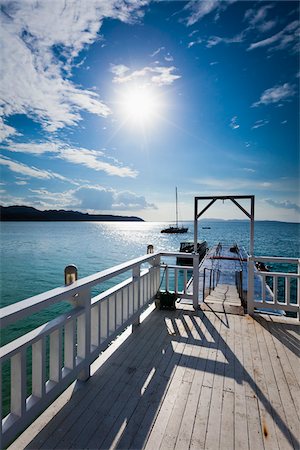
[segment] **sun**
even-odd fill
[[[126,88],[126,90],[119,94],[119,108],[123,119],[133,125],[136,124],[144,125],[151,124],[158,117],[161,108],[161,104],[159,96],[155,90],[149,86],[145,85],[138,86],[133,86]]]

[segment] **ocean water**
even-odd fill
[[[183,222],[189,228],[188,233],[176,235],[161,234],[160,230],[169,223],[136,222],[1,222],[1,307],[5,306],[64,284],[64,267],[69,264],[75,264],[78,268],[79,279],[86,276],[139,256],[145,255],[148,243],[154,245],[154,251],[179,251],[180,241],[193,241],[193,222]],[[300,257],[299,243],[300,231],[300,224],[273,222],[255,222],[255,255],[264,256],[275,256]],[[249,223],[240,221],[234,222],[224,221],[199,224],[198,239],[205,239],[210,246],[220,241],[230,243],[236,242],[249,250]],[[201,227],[210,225],[210,230]]]
[[[188,233],[176,235],[160,234],[161,229],[169,225],[169,223],[136,222],[1,222],[1,308],[32,296],[63,285],[64,281],[64,269],[66,265],[75,264],[78,268],[79,279],[89,275],[145,254],[148,244],[152,244],[155,251],[178,251],[182,241],[193,241],[193,222],[186,222],[182,224],[189,227]],[[274,256],[299,257],[300,224],[272,222],[256,222],[255,227],[255,255],[264,256]],[[249,223],[240,221],[234,222],[211,222],[199,223],[198,240],[206,240],[210,247],[220,241],[232,244],[236,242],[249,250]],[[71,306],[66,303],[62,303],[1,330],[1,346],[65,311]],[[9,400],[9,365],[3,368],[3,389],[4,413],[8,410]],[[101,290],[107,289],[113,283],[109,281]],[[281,270],[293,270],[286,265]],[[210,226],[210,229],[202,229],[202,226]]]

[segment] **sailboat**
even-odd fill
[[[176,198],[176,226],[171,226],[162,230],[161,229],[161,233],[177,234],[181,233],[185,233],[189,230],[187,229],[189,228],[181,226],[180,228],[178,225],[178,202],[177,187],[175,188]]]

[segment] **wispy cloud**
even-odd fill
[[[217,18],[221,11],[224,11],[228,6],[237,0],[227,0],[223,1],[215,0],[206,0],[204,1],[189,1],[187,5],[184,7],[184,11],[188,11],[188,17],[184,21],[188,27],[189,26],[193,25],[207,15],[213,12],[217,13]]]
[[[235,116],[231,119],[230,126],[233,129],[237,129],[241,126],[237,123],[237,116]]]
[[[252,129],[256,129],[264,126],[268,124],[269,122],[269,120],[257,120],[252,127]]]
[[[294,86],[293,86],[288,83],[284,83],[283,85],[278,85],[268,89],[263,92],[259,100],[252,105],[252,107],[256,107],[262,105],[266,105],[288,100],[295,95],[296,92]]]
[[[67,178],[54,172],[47,170],[40,169],[32,166],[29,166],[20,162],[16,161],[4,156],[0,156],[0,165],[5,166],[13,172],[32,178],[43,179],[43,180],[58,179],[62,181],[66,181],[71,182]]]
[[[136,178],[138,172],[128,167],[124,167],[111,164],[104,161],[99,160],[99,157],[104,153],[94,150],[90,150],[81,148],[63,147],[57,157],[66,161],[76,164],[82,165],[96,171],[102,171],[106,173],[111,176],[126,177]]]
[[[154,57],[157,55],[162,51],[166,49],[165,48],[163,45],[162,47],[160,47],[156,50],[149,56]]]
[[[142,69],[131,71],[129,67],[122,65],[111,65],[111,71],[114,75],[113,82],[121,84],[130,82],[139,79],[150,82],[159,86],[172,84],[177,79],[181,78],[181,76],[174,73],[177,69],[173,66],[168,67],[158,66],[154,67],[148,66],[142,68]]]
[[[284,50],[290,48],[295,52],[299,47],[299,21],[297,20],[292,22],[279,32],[268,38],[251,44],[247,50],[250,51],[259,48],[265,47],[269,47],[269,50]]]
[[[35,142],[23,143],[10,143],[2,147],[11,152],[25,153],[37,155],[52,154],[54,158],[62,159],[71,163],[82,165],[96,171],[102,171],[110,175],[122,177],[137,177],[138,172],[128,167],[120,165],[116,160],[114,164],[102,160],[105,156],[103,150],[94,150],[78,147],[73,147],[60,141],[48,141],[39,143]]]
[[[298,179],[292,178],[284,178],[269,180],[271,179],[260,179],[254,176],[252,178],[249,171],[249,175],[244,178],[240,177],[235,178],[231,177],[224,178],[210,177],[195,179],[194,182],[202,186],[203,190],[209,189],[212,192],[226,193],[230,194],[231,191],[238,192],[247,192],[250,190],[254,192],[260,191],[264,192],[269,191],[282,193],[283,192],[293,192],[298,189],[299,184]]]
[[[118,191],[114,189],[101,186],[96,186],[84,185],[75,189],[71,189],[67,191],[59,192],[53,192],[44,188],[40,189],[30,189],[31,195],[31,205],[44,209],[51,208],[70,208],[95,213],[101,213],[104,211],[131,211],[151,209],[156,209],[155,205],[146,201],[145,197],[129,191]]]
[[[220,44],[226,44],[241,43],[244,41],[245,37],[245,32],[242,32],[230,38],[224,37],[215,36],[211,36],[207,41],[206,47],[209,48],[213,47]]]
[[[89,0],[87,9],[86,3],[79,0],[68,2],[54,1],[36,2],[18,1],[2,3],[1,36],[2,45],[1,52],[1,80],[0,95],[2,102],[1,116],[5,118],[17,114],[24,114],[42,125],[45,130],[52,132],[67,126],[76,125],[81,119],[81,111],[87,111],[93,114],[105,117],[110,114],[110,110],[97,93],[74,84],[70,77],[72,68],[75,64],[75,59],[84,47],[91,44],[96,40],[104,18],[109,17],[126,22],[131,22],[141,16],[143,6],[149,2],[145,0],[131,0],[127,1],[117,0]],[[14,129],[3,122],[0,123],[1,138],[4,139],[15,133]],[[59,46],[61,50],[59,57],[56,50]]]
[[[242,170],[249,173],[254,173],[257,171],[251,168],[243,168]]]
[[[275,200],[271,199],[265,199],[265,202],[276,208],[287,209],[291,209],[297,211],[295,212],[300,212],[300,207],[299,205],[288,200],[280,201]]]
[[[258,30],[259,31],[263,33],[268,31],[274,27],[277,23],[277,20],[266,20],[267,15],[269,11],[269,10],[273,8],[273,5],[269,4],[268,4],[256,9],[252,8],[246,11],[245,16],[245,20],[247,20],[252,28],[257,28]]]

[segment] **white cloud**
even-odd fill
[[[193,25],[207,15],[213,12],[217,12],[217,18],[221,11],[224,11],[228,6],[237,0],[227,0],[223,1],[215,0],[206,0],[204,1],[189,1],[187,5],[184,8],[184,10],[189,12],[189,16],[184,22],[189,26]]]
[[[280,179],[268,180],[252,178],[249,174],[247,178],[235,178],[231,177],[225,178],[209,177],[196,179],[194,182],[201,186],[202,191],[210,191],[214,193],[223,193],[223,195],[230,194],[230,192],[234,192],[249,193],[250,189],[252,192],[273,190],[271,192],[294,192],[298,190],[299,183],[298,179],[285,177]]]
[[[230,126],[233,129],[237,129],[241,126],[237,123],[237,116],[235,116],[231,119]]]
[[[104,211],[129,211],[152,209],[156,209],[155,205],[147,202],[144,197],[128,191],[117,191],[111,188],[105,188],[101,186],[96,186],[84,185],[77,188],[62,192],[52,192],[45,189],[30,189],[31,194],[31,204],[44,209],[51,208],[69,208],[94,213],[101,213]]]
[[[279,32],[268,38],[251,44],[247,50],[250,51],[258,48],[272,46],[269,50],[284,50],[290,47],[293,51],[297,51],[299,44],[299,21],[297,20],[292,22]],[[274,47],[273,44],[277,44]]]
[[[18,134],[15,128],[12,127],[4,123],[3,119],[0,116],[0,141],[4,140],[10,136]],[[0,108],[0,113],[1,115],[1,110],[3,110],[3,108]]]
[[[242,170],[249,173],[255,173],[256,171],[254,169],[250,168],[243,168]]]
[[[276,103],[278,102],[287,100],[294,96],[296,92],[294,86],[293,86],[288,83],[284,83],[283,85],[278,85],[268,89],[263,92],[261,96],[259,101],[254,103],[251,107],[256,107],[262,105],[266,105]]]
[[[200,38],[197,39],[197,40],[189,42],[188,44],[188,48],[190,48],[198,44],[200,44],[204,41]]]
[[[222,192],[220,191],[227,192],[233,191],[235,192],[239,191],[243,192],[248,189],[263,190],[273,187],[273,183],[268,181],[260,180],[252,180],[245,178],[222,178],[208,177],[207,178],[199,179],[197,183],[205,187],[211,189],[213,193],[214,191]]]
[[[264,126],[268,124],[269,122],[269,120],[257,120],[252,127],[252,129],[256,129]]]
[[[167,67],[159,66],[153,67],[147,66],[141,69],[130,72],[130,70],[127,66],[121,65],[111,65],[111,72],[115,75],[112,81],[119,84],[126,83],[140,79],[147,81],[160,86],[164,85],[168,85],[172,84],[176,80],[182,77],[173,73],[173,72],[177,70],[175,66]]]
[[[58,158],[62,159],[71,163],[83,165],[91,169],[98,171],[102,171],[112,176],[113,175],[121,177],[136,177],[138,173],[134,170],[128,167],[117,166],[98,159],[102,153],[95,150],[90,150],[81,148],[77,148],[65,147],[59,152]]]
[[[242,32],[236,35],[231,38],[222,37],[216,36],[211,36],[207,41],[207,48],[210,48],[222,43],[227,44],[238,43],[242,43],[244,40],[245,36],[245,32]]]
[[[79,0],[75,0],[67,2],[59,1],[19,1],[2,3],[1,40],[3,44],[1,50],[1,80],[0,95],[2,112],[1,116],[7,117],[16,114],[24,114],[41,124],[49,132],[68,126],[76,125],[81,119],[81,111],[84,110],[97,115],[106,117],[110,112],[109,108],[102,102],[98,94],[88,89],[83,89],[72,82],[70,78],[72,68],[75,64],[74,60],[85,46],[92,44],[96,40],[104,18],[109,17],[126,22],[130,22],[140,17],[142,13],[141,8],[149,2],[145,0],[89,0],[88,4]],[[13,128],[2,123],[2,139],[15,132]]]
[[[12,152],[18,152],[39,155],[48,153],[53,154],[55,158],[61,159],[70,162],[70,163],[82,165],[96,171],[103,171],[109,175],[113,175],[121,177],[136,177],[138,172],[128,167],[120,165],[115,159],[115,165],[99,159],[104,157],[104,152],[100,150],[93,150],[82,148],[73,147],[60,141],[48,141],[40,143],[33,142],[25,143],[9,143],[5,146],[3,148]]]
[[[246,11],[245,16],[245,20],[248,20],[251,27],[253,28],[257,28],[259,32],[264,32],[268,31],[272,28],[277,24],[277,20],[265,20],[267,16],[269,10],[273,8],[273,5],[269,4],[263,6],[256,10],[254,9],[250,9]]]
[[[17,161],[11,159],[1,155],[0,160],[0,165],[6,166],[10,171],[21,174],[27,177],[47,180],[56,178],[62,181],[71,181],[66,178],[54,172],[40,169],[26,165]]]
[[[300,207],[299,205],[288,200],[280,201],[269,199],[265,199],[265,202],[276,208],[286,209],[290,209],[295,210],[295,211],[300,213]]]
[[[157,55],[162,51],[165,50],[165,47],[160,47],[149,56],[153,57]]]

